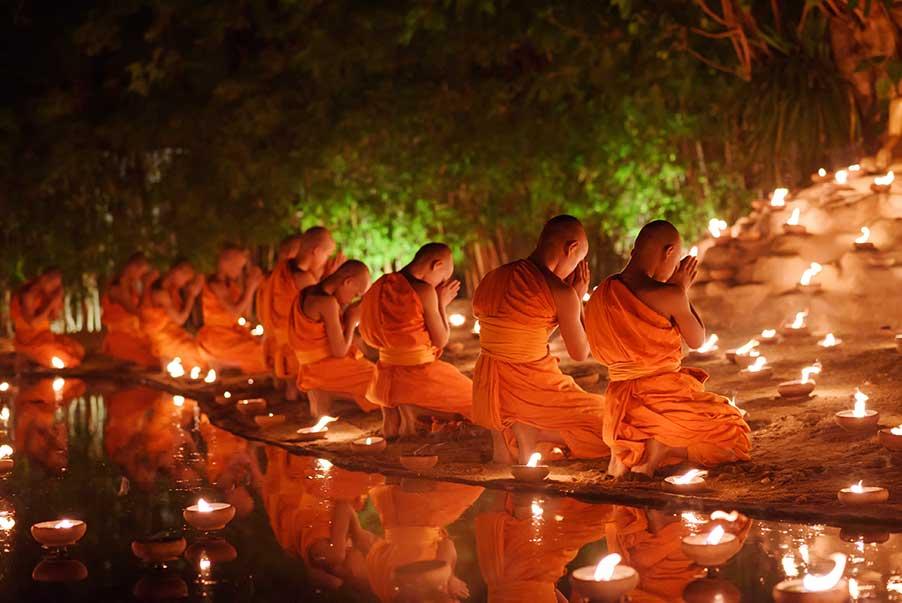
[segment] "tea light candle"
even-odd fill
[[[734,534],[726,532],[722,525],[715,525],[708,534],[694,534],[683,537],[682,542],[682,550],[687,557],[703,567],[717,567],[723,565],[741,549],[741,543]]]
[[[53,356],[51,359],[51,366],[55,369],[60,370],[65,368],[65,364],[58,356]]]
[[[261,324],[257,324],[253,329],[250,330],[251,334],[257,337],[262,337],[264,334],[264,328]]]
[[[842,579],[847,557],[839,552],[830,556],[834,563],[834,567],[828,574],[820,575],[806,574],[802,579],[794,578],[782,581],[773,588],[772,595],[776,603],[846,603],[849,595],[847,582]]]
[[[573,571],[571,577],[575,590],[592,601],[597,601],[614,603],[620,600],[622,596],[638,587],[639,581],[639,574],[634,568],[619,563],[622,559],[618,553],[612,553],[601,559],[597,565],[581,567]]]
[[[35,540],[46,547],[61,547],[73,545],[81,539],[86,533],[86,523],[80,520],[62,519],[57,521],[47,521],[34,524],[31,528],[31,534]]]
[[[751,339],[740,347],[733,350],[728,350],[725,354],[726,358],[731,362],[743,366],[747,366],[753,362],[760,354],[754,349],[759,346],[759,342],[755,339]]]
[[[189,373],[189,377],[190,379],[195,381],[200,379],[201,373],[201,368],[198,366],[193,366]]]
[[[838,499],[845,504],[873,504],[886,502],[889,497],[888,489],[874,486],[863,486],[861,479],[858,483],[842,489],[838,493]]]
[[[181,361],[180,357],[174,357],[166,366],[166,370],[171,378],[176,379],[183,377],[185,375],[185,371]]]
[[[831,177],[827,170],[824,168],[819,168],[816,172],[811,175],[811,179],[813,183],[821,183],[829,181]]]
[[[843,343],[842,339],[836,338],[832,332],[828,332],[824,337],[824,338],[818,341],[817,345],[824,348],[829,349],[837,347]]]
[[[807,323],[808,311],[803,311],[797,312],[792,322],[783,325],[781,330],[783,335],[790,336],[807,336],[809,332]]]
[[[891,190],[894,180],[894,173],[890,170],[884,175],[875,177],[870,187],[872,191],[879,193],[885,193]]]
[[[535,452],[529,458],[525,465],[520,464],[511,466],[510,470],[514,478],[523,481],[532,482],[536,482],[544,480],[550,472],[550,467],[546,465],[539,465],[538,463],[542,457],[541,453]]]
[[[785,207],[786,203],[786,198],[789,192],[788,188],[778,188],[773,191],[770,201],[770,206],[774,208],[780,208]]]
[[[779,337],[775,329],[765,329],[755,338],[762,344],[771,344],[779,342]]]
[[[14,461],[12,457],[13,452],[13,448],[6,444],[0,445],[0,474],[5,474],[11,472],[14,467]]]
[[[188,506],[183,511],[183,516],[186,522],[196,529],[203,531],[211,531],[220,530],[226,527],[235,516],[236,512],[234,507],[231,504],[218,502],[208,503],[205,499],[200,498],[195,505]]]
[[[691,351],[691,356],[697,359],[706,359],[714,357],[717,353],[719,349],[718,345],[719,337],[715,334],[711,334],[703,343],[700,347]]]
[[[801,209],[797,207],[792,212],[789,219],[783,224],[784,233],[791,235],[802,235],[807,234],[807,230],[805,226],[800,224]]]
[[[784,382],[778,385],[778,392],[781,397],[791,399],[808,397],[814,391],[816,384],[811,375],[820,373],[822,369],[820,362],[815,364],[801,369],[801,379]]]
[[[691,469],[684,474],[673,476],[669,476],[664,479],[665,488],[673,492],[685,494],[695,493],[706,489],[706,480],[704,479],[708,472],[703,470]]]
[[[869,252],[876,251],[875,245],[869,240],[871,232],[869,227],[864,226],[860,228],[861,235],[854,240],[854,249],[857,251]]]
[[[898,452],[902,451],[902,424],[890,429],[881,429],[878,435],[878,440],[880,444],[890,451]]]
[[[375,454],[384,451],[387,446],[386,440],[382,437],[367,437],[352,441],[351,446],[352,451],[359,453],[370,454]]]
[[[854,406],[853,410],[848,410],[840,411],[835,414],[835,420],[842,428],[848,431],[859,431],[877,428],[879,420],[879,413],[873,410],[869,410],[865,407],[869,397],[857,387],[854,396]]]
[[[849,177],[849,173],[846,169],[842,169],[836,171],[834,175],[834,182],[839,185],[846,185]]]
[[[286,420],[285,416],[280,414],[268,413],[269,414],[255,416],[254,420],[257,425],[262,428],[269,428],[283,424]]]
[[[823,266],[817,262],[811,262],[810,266],[805,270],[800,278],[798,286],[801,290],[811,290],[820,288],[820,283],[813,282],[814,277],[823,270]]]
[[[9,383],[5,381],[1,381],[3,382],[0,382],[0,393],[5,393],[9,391],[11,387]]]
[[[763,356],[758,356],[753,363],[739,372],[746,378],[750,380],[762,380],[769,379],[773,374],[773,368],[767,364],[767,359]]]
[[[216,372],[214,369],[210,369],[205,376],[203,381],[208,384],[211,384],[215,382],[217,377]]]
[[[448,316],[449,324],[453,327],[461,327],[466,323],[466,319],[464,315],[458,313],[454,313]]]
[[[308,435],[325,434],[328,430],[327,425],[338,420],[338,418],[326,415],[318,420],[313,426],[301,428],[297,430],[297,434],[302,435]]]

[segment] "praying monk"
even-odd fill
[[[266,369],[261,340],[250,332],[248,327],[238,322],[249,313],[255,293],[263,278],[262,270],[255,266],[250,267],[247,251],[235,245],[225,245],[219,255],[216,273],[207,279],[201,295],[204,323],[197,336],[197,341],[216,368],[236,368],[247,374],[265,373]]]
[[[206,355],[193,336],[187,332],[183,326],[189,317],[197,297],[203,289],[204,279],[202,275],[197,275],[191,264],[185,260],[176,262],[162,277],[153,272],[145,280],[145,287],[140,312],[142,328],[149,336],[154,353],[163,365],[177,357],[181,359],[183,366],[205,368],[208,364]]]
[[[360,333],[367,344],[379,350],[379,360],[366,397],[383,408],[383,436],[416,435],[416,417],[418,410],[446,415],[462,415],[469,419],[472,414],[472,382],[454,366],[438,359],[450,336],[450,327],[447,316],[447,306],[456,296],[460,287],[459,281],[451,279],[454,266],[450,247],[440,243],[428,243],[417,252],[412,262],[398,272],[387,274],[378,279],[363,297]]]
[[[24,284],[13,294],[10,306],[10,314],[15,328],[14,348],[18,355],[45,368],[61,368],[78,366],[83,360],[85,353],[83,346],[72,338],[51,332],[50,323],[60,315],[63,307],[64,297],[61,271],[55,268],[51,268]]]
[[[297,384],[299,389],[308,393],[311,415],[319,417],[329,414],[334,398],[352,397],[363,411],[369,411],[377,408],[365,398],[375,366],[365,359],[354,344],[354,334],[361,315],[360,301],[353,301],[368,290],[371,274],[364,263],[349,259],[336,271],[317,284],[302,289],[292,307],[289,319],[289,341],[299,365]]]
[[[594,357],[608,368],[610,381],[605,396],[604,440],[613,450],[608,472],[617,478],[629,471],[651,477],[659,466],[687,460],[694,464],[707,465],[749,459],[750,430],[737,408],[729,404],[727,398],[705,391],[704,384],[709,375],[699,369],[681,367],[681,339],[694,349],[705,341],[705,326],[688,299],[688,291],[697,276],[698,260],[691,256],[681,258],[681,240],[675,226],[659,219],[643,227],[636,240],[628,263],[622,272],[606,279],[593,294],[586,308],[587,332]]]
[[[558,359],[549,353],[548,338],[558,325],[569,355],[576,360],[588,358],[589,350],[582,322],[582,297],[588,289],[589,273],[587,262],[588,240],[582,224],[572,216],[563,215],[554,218],[545,225],[535,250],[529,258],[510,263],[488,273],[477,287],[473,300],[473,311],[481,326],[480,339],[481,352],[476,364],[473,381],[474,421],[492,431],[494,463],[512,463],[512,455],[519,455],[519,463],[525,463],[538,444],[566,445],[572,457],[591,458],[608,456],[608,450],[602,439],[603,397],[583,391],[572,378],[560,372]]]
[[[144,278],[152,269],[143,253],[137,252],[127,260],[120,273],[111,281],[101,300],[103,324],[105,332],[101,351],[108,356],[144,367],[159,367],[159,359],[153,354],[150,339],[142,329],[139,314]]]

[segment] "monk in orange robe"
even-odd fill
[[[219,369],[236,368],[245,373],[254,374],[266,373],[266,368],[261,339],[252,334],[246,318],[249,314],[255,293],[263,278],[262,271],[256,266],[250,267],[247,251],[233,245],[227,245],[221,251],[218,259],[217,272],[206,280],[201,296],[204,324],[198,333],[197,340],[214,366]]]
[[[416,434],[416,414],[421,413],[438,413],[442,416],[461,415],[470,420],[472,413],[472,382],[454,366],[438,359],[450,336],[447,307],[456,296],[460,287],[459,281],[451,279],[454,266],[450,248],[441,243],[430,243],[420,249],[411,263],[398,272],[380,277],[363,297],[360,333],[368,345],[379,350],[380,358],[367,394],[367,399],[383,407],[383,434],[387,437]]]
[[[519,603],[525,601],[540,603],[556,603],[565,599],[555,586],[565,573],[567,564],[574,559],[582,547],[604,536],[606,524],[611,520],[612,506],[586,503],[568,498],[556,498],[544,502],[540,496],[495,492],[489,509],[476,517],[475,523],[476,545],[479,565],[488,588],[488,603]]]
[[[588,289],[589,271],[584,259],[588,251],[588,241],[582,224],[571,216],[558,216],[545,225],[536,249],[529,258],[513,262],[488,273],[476,289],[473,300],[473,310],[480,323],[480,353],[474,372],[474,422],[493,431],[494,463],[510,463],[515,455],[524,464],[539,442],[567,446],[571,455],[580,458],[607,457],[608,450],[602,439],[603,398],[584,391],[558,368],[558,359],[549,353],[548,338],[558,325],[569,355],[576,360],[587,359],[589,351],[582,323],[582,297]]]
[[[739,410],[724,397],[703,390],[708,376],[703,370],[681,367],[682,339],[691,347],[699,347],[705,340],[705,326],[688,300],[687,293],[697,274],[697,259],[691,256],[681,259],[681,242],[677,230],[668,222],[656,221],[645,226],[638,236],[629,262],[622,272],[607,279],[594,293],[586,308],[587,333],[595,358],[608,367],[610,380],[605,397],[604,440],[613,449],[608,472],[618,478],[629,471],[651,477],[659,466],[689,460],[692,464],[708,465],[749,459],[750,431]]]
[[[469,590],[466,584],[454,574],[457,558],[456,548],[445,528],[456,521],[479,497],[484,488],[462,484],[406,480],[400,485],[386,485],[370,490],[370,498],[380,517],[384,534],[370,549],[367,560],[370,583],[378,599],[383,602],[392,601],[399,585],[395,579],[394,570],[401,566],[419,561],[438,559],[447,562],[453,571],[445,589],[452,599],[467,598]]]
[[[361,315],[360,301],[353,301],[367,291],[370,283],[370,275],[365,263],[349,259],[335,272],[317,284],[302,290],[292,308],[289,323],[290,343],[300,367],[297,380],[298,388],[308,393],[311,415],[318,417],[330,414],[334,398],[351,397],[363,411],[373,410],[377,407],[366,399],[366,393],[374,372],[374,364],[364,358],[354,343],[354,334]]]
[[[145,287],[140,310],[142,328],[151,341],[153,351],[163,366],[178,356],[184,366],[205,368],[208,364],[207,356],[196,340],[183,326],[189,318],[197,297],[204,287],[204,279],[202,275],[197,275],[189,262],[181,260],[175,264],[162,276],[152,273],[145,279]]]
[[[58,410],[72,400],[84,394],[87,385],[79,379],[64,379],[59,377],[55,379],[46,378],[22,387],[15,399],[13,410],[13,416],[15,439],[15,450],[38,463],[52,474],[60,474],[68,467],[68,426],[65,420],[58,420]]]
[[[278,380],[284,382],[286,400],[296,400],[298,394],[295,382],[297,371],[296,361],[287,341],[287,319],[291,304],[297,294],[290,264],[299,253],[301,246],[302,235],[294,234],[282,240],[279,246],[275,264],[271,273],[265,277],[257,292],[255,305],[257,316],[264,329],[263,343],[264,357],[268,368]],[[281,327],[282,337],[276,335],[277,325]]]
[[[102,316],[105,333],[102,345],[103,354],[147,368],[159,368],[160,360],[153,354],[150,339],[141,327],[139,312],[142,295],[144,278],[150,271],[150,266],[145,256],[141,253],[136,253],[130,257],[120,272],[109,285],[101,299]]]
[[[46,271],[39,276],[26,283],[13,294],[10,307],[10,313],[15,329],[14,347],[17,354],[45,368],[60,368],[80,366],[85,354],[83,346],[70,337],[53,333],[50,329],[50,322],[58,317],[62,312],[64,297],[61,272],[54,268]]]
[[[256,487],[260,484],[262,477],[251,443],[247,440],[215,426],[204,413],[200,418],[198,427],[207,449],[206,462],[207,480],[224,493],[224,500],[234,506],[239,517],[246,517],[252,513],[254,508],[254,500],[248,487]]]

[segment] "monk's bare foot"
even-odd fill
[[[401,420],[401,417],[398,409],[394,408],[382,407],[383,424],[382,428],[383,436],[387,439],[397,439],[399,432]]]
[[[307,394],[310,406],[310,412],[313,417],[319,418],[331,414],[332,402],[332,397],[330,393],[317,390],[309,390]]]
[[[417,435],[417,414],[415,409],[408,405],[402,405],[397,408],[400,416],[400,423],[398,432],[399,436],[407,438],[414,437]]]
[[[612,453],[609,462],[607,473],[610,476],[614,478],[619,478],[623,476],[627,469],[626,465],[621,461],[617,455]]]
[[[493,452],[492,463],[495,464],[508,466],[514,463],[514,460],[507,446],[502,433],[493,430],[491,431],[493,447]]]

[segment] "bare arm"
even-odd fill
[[[678,328],[683,338],[691,348],[698,348],[704,343],[706,334],[704,324],[688,300],[688,291],[694,282],[698,272],[698,262],[696,258],[687,255],[680,263],[666,287],[667,295],[666,301],[671,318]]]
[[[197,295],[195,291],[190,291],[187,299],[182,308],[176,308],[172,301],[168,292],[161,290],[152,292],[154,301],[166,310],[167,314],[173,322],[179,325],[183,325],[187,320],[193,308]]]
[[[127,290],[123,288],[123,284],[120,282],[119,284],[111,286],[108,292],[109,297],[114,301],[125,308],[130,314],[137,315],[139,308],[139,304],[134,304]]]
[[[332,296],[317,301],[318,313],[324,323],[330,349],[332,356],[340,358],[346,356],[353,342],[354,332],[359,321],[359,310],[354,310],[360,306],[354,303],[345,311],[345,316],[341,315],[340,308],[337,301]],[[353,319],[356,313],[356,320]]]
[[[425,283],[416,282],[413,287],[421,301],[424,311],[425,326],[429,334],[432,345],[438,348],[442,348],[447,344],[450,337],[450,327],[446,314],[446,304],[442,303],[435,288]]]
[[[583,308],[581,300],[576,291],[568,286],[553,289],[560,331],[569,355],[573,360],[582,361],[589,357],[590,350],[584,327],[582,314]]]

